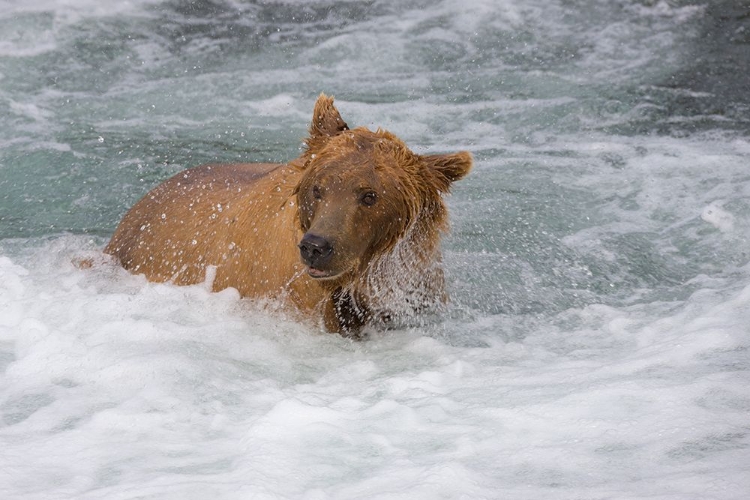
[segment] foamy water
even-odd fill
[[[146,282],[108,264],[82,273],[67,260],[82,248],[97,248],[84,237],[64,237],[29,248],[34,267],[0,260],[3,313],[0,357],[3,361],[2,496],[6,498],[206,498],[287,497],[322,498],[497,498],[580,497],[741,498],[748,487],[745,435],[749,405],[743,367],[746,360],[746,325],[750,323],[750,287],[702,278],[699,290],[684,301],[617,308],[599,305],[570,309],[547,320],[496,315],[409,331],[385,333],[361,344],[327,335],[257,309],[229,291],[213,295],[200,286],[182,288]],[[482,332],[482,346],[451,345],[478,334]]]
[[[0,4],[0,499],[243,498],[583,498],[744,499],[750,495],[750,243],[750,149],[746,84],[715,57],[724,53],[742,61],[746,15],[731,3],[684,6],[657,3],[555,2],[280,2],[275,4],[45,1]],[[449,199],[453,229],[443,248],[452,302],[445,314],[418,327],[376,333],[366,342],[351,342],[226,291],[148,283],[111,263],[100,252],[123,212],[152,186],[182,168],[209,161],[280,161],[297,155],[315,98],[320,91],[332,93],[347,123],[391,129],[420,153],[469,149],[475,154],[476,168]],[[95,262],[89,270],[73,265],[85,257]],[[717,74],[716,83],[696,75]]]

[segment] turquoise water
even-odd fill
[[[750,10],[734,2],[460,1],[100,2],[0,2],[0,448],[0,496],[7,498],[331,498],[745,498],[750,490],[747,393],[750,337],[750,84],[741,69],[750,64]],[[449,198],[453,230],[443,244],[452,303],[445,316],[418,328],[386,332],[362,344],[328,336],[232,294],[152,284],[105,263],[83,272],[70,263],[80,257],[98,258],[122,214],[155,184],[184,168],[212,161],[286,161],[298,155],[317,94],[331,93],[348,124],[388,128],[420,153],[469,149],[476,167]]]

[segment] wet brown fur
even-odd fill
[[[187,285],[205,281],[208,269],[215,270],[213,290],[235,287],[243,297],[274,298],[294,305],[301,312],[321,318],[328,330],[356,336],[367,323],[388,323],[395,315],[415,313],[439,304],[446,300],[439,247],[440,234],[447,229],[447,211],[442,198],[452,182],[466,175],[473,164],[468,152],[440,155],[414,155],[401,140],[385,130],[349,129],[333,105],[333,99],[321,94],[316,103],[306,149],[301,157],[287,164],[206,165],[181,172],[153,189],[125,215],[105,250],[133,272],[145,274],[149,280]],[[297,246],[307,231],[325,236],[336,248],[327,279],[316,279],[307,274]],[[371,193],[377,200],[371,207],[361,203],[363,193]]]

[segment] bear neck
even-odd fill
[[[355,279],[340,288],[348,295],[359,310],[364,311],[369,319],[388,324],[396,324],[425,312],[440,309],[447,299],[442,268],[442,257],[439,244],[440,230],[435,228],[444,226],[427,217],[421,217],[407,229],[403,237],[388,251],[371,259],[357,275]]]

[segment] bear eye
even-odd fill
[[[368,206],[372,206],[376,203],[377,199],[377,197],[376,193],[372,192],[366,192],[361,196],[360,201],[363,205]]]
[[[312,187],[312,196],[317,200],[323,199],[322,198],[322,194],[321,190],[319,186],[316,185]]]

